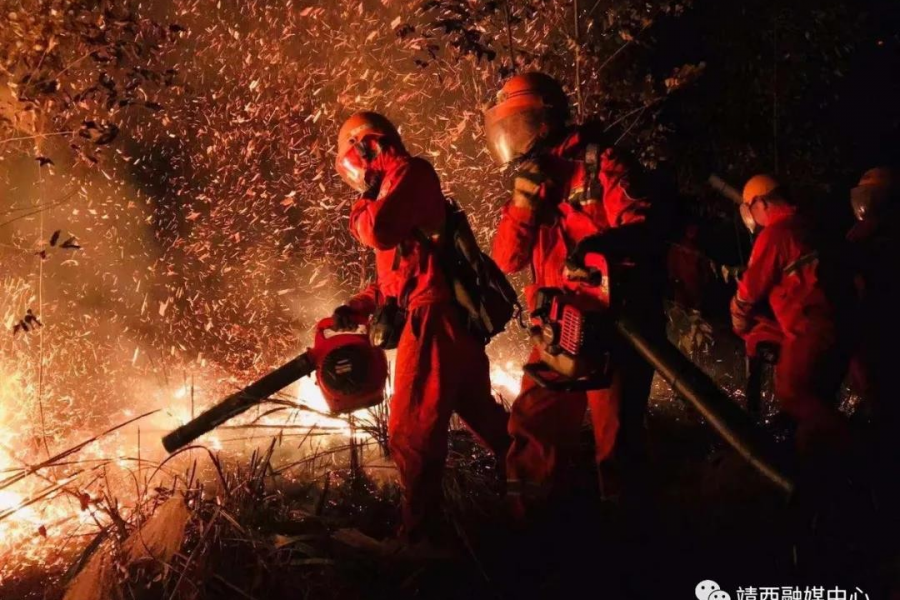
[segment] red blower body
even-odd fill
[[[371,407],[383,401],[384,388],[387,378],[387,361],[384,351],[370,344],[366,319],[360,319],[356,331],[335,331],[331,317],[317,323],[314,346],[297,357],[211,407],[192,420],[163,437],[163,444],[167,451],[172,452],[184,446],[230,419],[253,407],[292,383],[314,372],[325,401],[332,413],[341,414]]]
[[[383,350],[370,344],[367,324],[361,321],[356,331],[337,331],[332,328],[332,318],[326,318],[318,323],[313,348],[307,351],[316,367],[316,380],[331,412],[337,414],[349,413],[374,406],[382,402],[384,398],[384,389],[388,373],[387,359]]]
[[[533,339],[540,351],[541,361],[525,366],[525,373],[543,387],[563,391],[582,391],[609,387],[609,368],[610,344],[613,337],[613,323],[610,312],[610,307],[607,263],[602,255],[590,254],[586,259],[586,269],[576,273],[570,272],[570,282],[562,287],[539,288],[532,318],[540,324],[533,329]]]

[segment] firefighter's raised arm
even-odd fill
[[[546,184],[540,168],[536,161],[529,160],[521,163],[513,177],[511,198],[502,209],[497,231],[492,244],[492,257],[501,269],[508,274],[519,272],[531,264],[533,249],[537,233],[537,217]]]
[[[434,229],[442,220],[442,214],[445,209],[442,204],[426,201],[430,198],[441,198],[440,183],[432,167],[426,162],[417,158],[395,157],[385,154],[377,162],[397,161],[396,168],[389,169],[390,175],[383,180],[378,197],[374,200],[363,198],[357,201],[351,211],[351,230],[356,238],[365,245],[381,250],[387,250],[395,247],[404,240],[413,236],[416,229]]]

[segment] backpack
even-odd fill
[[[451,289],[455,302],[461,309],[469,331],[485,345],[494,337],[505,329],[507,324],[515,317],[522,325],[522,308],[515,291],[505,275],[491,258],[480,249],[466,214],[454,200],[447,198],[447,214],[444,229],[441,235],[442,243],[434,249],[439,263]],[[420,230],[419,235],[425,244],[434,248],[436,244]]]

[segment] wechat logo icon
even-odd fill
[[[731,600],[731,596],[720,588],[719,584],[711,580],[704,580],[697,584],[695,591],[696,600]]]

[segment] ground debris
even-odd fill
[[[186,527],[191,515],[183,496],[177,495],[163,503],[146,523],[136,531],[119,547],[112,541],[103,544],[67,588],[63,600],[95,600],[113,597],[119,582],[118,571],[131,569],[140,564],[155,572],[168,574],[170,561],[184,543]]]

